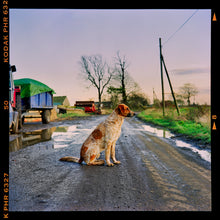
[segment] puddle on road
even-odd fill
[[[86,136],[87,137],[89,135],[94,128],[88,129],[84,129],[79,125],[70,125],[72,126],[60,127],[56,127],[56,129],[53,133],[51,137],[54,143],[54,148],[60,148],[67,147],[71,144],[82,144]]]
[[[9,143],[9,152],[14,152],[26,147],[36,144],[40,142],[49,141],[53,132],[56,128],[51,128],[49,129],[37,130],[28,132],[24,132],[18,135],[18,136],[16,135],[14,139],[12,135],[12,139]]]
[[[159,137],[168,138],[175,136],[174,134],[173,134],[169,131],[164,129],[160,129],[153,127],[149,125],[142,125],[142,126],[144,129],[145,130],[154,134]]]
[[[180,147],[184,147],[189,149],[193,151],[194,152],[199,154],[201,158],[209,162],[211,162],[211,152],[210,152],[206,150],[201,150],[197,148],[192,146],[192,145],[180,140],[175,140],[177,146]]]
[[[36,130],[31,132],[26,132],[22,133],[11,141],[9,143],[9,152],[13,152],[31,145],[33,145],[41,142],[53,140],[53,144],[49,147],[45,144],[45,148],[51,148],[55,149],[68,147],[71,144],[81,144],[84,140],[91,132],[95,128],[93,127],[89,129],[85,129],[80,125],[70,125],[72,126],[67,125],[67,126],[54,127],[47,129],[40,130]],[[165,129],[161,129],[153,127],[149,125],[142,125],[143,129],[138,129],[136,130],[146,131],[151,133],[159,137],[166,138],[173,138],[172,140],[174,141],[177,147],[189,149],[194,152],[199,154],[201,158],[211,163],[211,152],[206,150],[202,150],[198,147],[177,139],[174,139],[175,135],[169,131]]]
[[[209,162],[211,162],[211,152],[207,150],[202,150],[198,148],[200,147],[194,146],[188,143],[181,140],[175,139],[173,139],[177,147],[189,149],[193,151],[194,152],[199,154],[201,158]],[[142,125],[144,131],[150,132],[159,137],[168,138],[168,139],[171,138],[175,137],[175,134],[174,134],[169,131],[165,129],[161,129],[153,127],[149,125]]]
[[[53,140],[52,148],[54,149],[67,147],[71,144],[79,144],[83,142],[82,137],[82,130],[84,135],[83,138],[91,133],[91,130],[95,128],[88,129],[84,129],[79,125],[73,125],[69,126],[70,125],[66,126],[54,127],[48,129],[38,130],[33,131],[29,132],[24,132],[19,135],[15,136],[9,143],[9,152],[14,152],[26,147],[42,142]],[[45,143],[45,148],[49,147]]]

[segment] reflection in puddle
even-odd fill
[[[211,162],[211,152],[210,152],[206,150],[201,150],[194,146],[190,144],[180,140],[175,139],[177,140],[174,140],[177,147],[186,148],[192,150],[194,152],[199,154],[201,158],[209,162]],[[153,127],[149,125],[142,125],[142,126],[144,130],[154,134],[159,137],[168,138],[175,137],[175,135],[167,130],[165,129],[160,129]]]
[[[71,142],[72,142],[73,136],[77,134],[76,132],[72,132],[76,130],[76,126],[74,125],[72,126],[56,127],[48,128],[50,129],[37,130],[30,132],[25,132],[21,133],[18,137],[9,142],[9,152],[12,152],[17,151],[21,149],[41,142],[48,141],[52,139],[53,143],[52,148],[57,148],[68,147]]]
[[[175,135],[173,134],[169,131],[164,129],[160,129],[147,125],[142,125],[142,126],[144,129],[145,130],[150,132],[160,137],[169,138]]]
[[[53,132],[56,128],[54,126],[53,128],[40,130],[36,130],[34,131],[21,133],[21,134],[11,141],[9,143],[9,152],[12,152],[17,151],[28,146],[30,146],[36,144],[40,142],[49,141]]]
[[[72,126],[61,127],[57,127],[52,136],[51,135],[54,144],[54,148],[62,148],[67,147],[71,144],[82,144],[86,136],[87,137],[89,135],[94,128],[93,127],[90,129],[84,129],[79,125],[70,125]]]
[[[55,149],[57,148],[61,148],[68,147],[71,142],[73,141],[73,137],[78,133],[74,132],[76,129],[76,125],[71,125],[73,126],[57,127],[56,129],[52,135],[53,145]]]
[[[83,142],[82,137],[84,134],[83,139],[90,133],[93,128],[89,129],[83,129],[78,125],[71,125],[73,126],[68,126],[54,127],[47,129],[40,130],[36,130],[31,132],[24,132],[19,135],[9,142],[9,152],[12,152],[17,151],[21,149],[41,142],[48,141],[52,140],[53,142],[52,146],[50,148],[52,147],[53,149],[60,148],[68,147],[71,144],[80,144]],[[47,148],[47,145],[45,145],[45,148]]]

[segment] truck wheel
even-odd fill
[[[42,123],[44,124],[48,124],[50,121],[50,110],[44,110],[42,114]]]

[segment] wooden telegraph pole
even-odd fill
[[[163,112],[163,116],[165,116],[165,107],[164,92],[164,86],[163,77],[163,73],[162,58],[162,49],[161,42],[161,38],[159,38],[159,42],[160,56],[160,63],[161,75],[161,79],[162,93],[162,102]]]

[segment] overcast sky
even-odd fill
[[[95,87],[85,88],[89,85],[82,81],[79,76],[80,68],[79,62],[82,55],[90,55],[101,54],[104,60],[109,63],[113,63],[113,58],[119,49],[121,55],[125,55],[129,63],[128,72],[152,101],[153,93],[153,87],[159,99],[161,99],[161,91],[159,49],[159,37],[162,37],[162,44],[197,10],[84,10],[57,9],[10,9],[10,63],[18,68],[15,74],[15,79],[24,78],[31,78],[43,82],[55,90],[57,96],[67,95],[72,105],[78,100],[86,100],[91,99],[98,100],[97,91]],[[192,83],[199,89],[199,93],[195,98],[196,102],[210,104],[210,64],[211,32],[211,10],[198,10],[194,15],[163,47],[163,53],[166,64],[175,92],[178,92],[178,88],[185,83]],[[165,77],[165,92],[170,93],[169,86]]]

